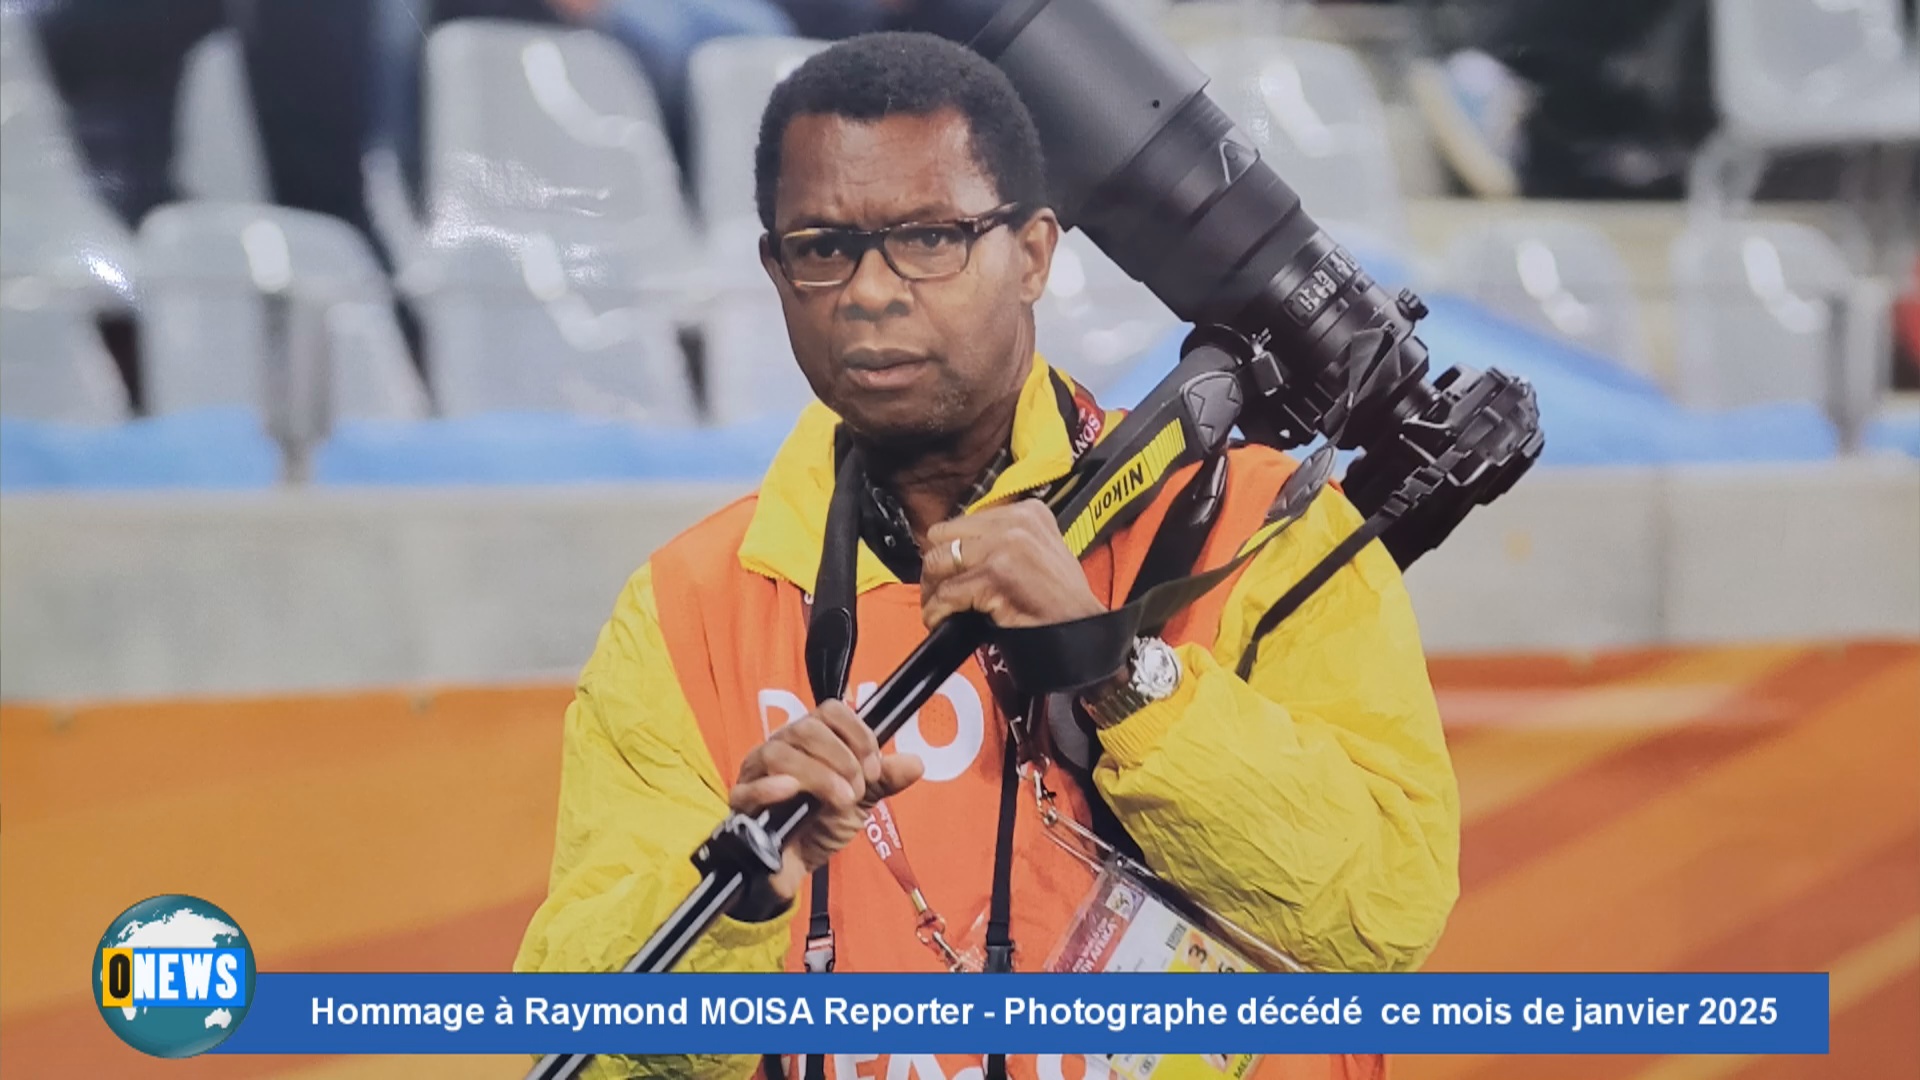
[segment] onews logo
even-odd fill
[[[244,1017],[253,994],[256,970],[250,943],[235,921],[217,906],[188,895],[162,895],[145,900],[124,911],[101,937],[92,970],[95,996],[107,1025],[128,1045],[150,1055],[172,1058],[193,1056],[210,1050],[230,1036]]]

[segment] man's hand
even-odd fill
[[[1106,610],[1093,593],[1078,560],[1071,554],[1051,513],[1037,500],[1027,499],[935,524],[928,532],[921,579],[923,621],[930,630],[955,613],[971,610],[984,613],[997,625],[1006,628],[1052,624],[1099,614]]]
[[[801,794],[812,795],[820,805],[790,837],[783,852],[783,867],[770,883],[781,901],[791,901],[808,875],[860,833],[866,815],[875,803],[908,787],[922,777],[923,765],[917,755],[881,753],[872,732],[843,701],[830,701],[799,719],[783,726],[744,759],[738,779],[728,798],[733,811],[751,815]]]

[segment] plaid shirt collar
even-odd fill
[[[921,565],[920,554],[903,507],[892,491],[866,476],[864,480],[868,498],[862,503],[861,538],[897,578],[904,582],[913,583],[919,580]],[[987,495],[1001,474],[1013,460],[1012,448],[1008,446],[1001,449],[949,515],[958,516]]]

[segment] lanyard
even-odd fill
[[[925,897],[906,854],[904,842],[890,808],[881,800],[870,812],[864,824],[864,832],[869,842],[910,900],[916,915],[916,937],[939,957],[950,972],[968,970],[967,959],[946,939],[946,921]]]

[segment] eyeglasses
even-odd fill
[[[1008,203],[973,217],[944,221],[902,223],[871,230],[835,227],[799,229],[773,238],[775,258],[792,284],[800,288],[838,287],[850,280],[868,251],[878,248],[888,266],[903,280],[920,281],[953,276],[967,269],[973,244],[986,232],[1015,220],[1023,210],[1019,203]]]

